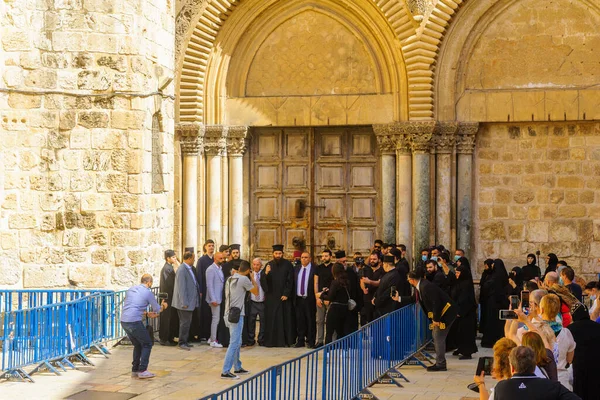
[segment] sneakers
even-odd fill
[[[239,376],[236,375],[231,373],[232,372],[228,372],[226,373],[222,373],[221,376],[222,379],[226,379],[235,380],[240,379]]]
[[[245,375],[250,373],[250,372],[242,368],[238,370],[235,370],[234,373],[240,375]]]
[[[217,348],[224,348],[222,347],[224,346],[219,343],[215,341],[210,343],[210,347]]]
[[[140,379],[147,379],[155,377],[156,375],[146,370],[147,371],[139,372],[137,376]]]

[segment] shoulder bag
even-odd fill
[[[240,319],[241,315],[241,308],[239,307],[230,307],[231,299],[231,290],[232,280],[230,277],[228,280],[228,307],[229,311],[228,316],[228,322],[233,323],[238,323]]]

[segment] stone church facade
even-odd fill
[[[0,285],[6,287],[122,287],[137,281],[142,272],[158,273],[164,248],[200,247],[207,238],[220,243],[241,243],[243,255],[268,256],[271,243],[282,242],[290,252],[302,240],[313,253],[327,247],[366,251],[375,238],[409,245],[411,255],[430,242],[464,248],[478,265],[486,258],[502,257],[508,266],[523,265],[527,252],[554,252],[589,280],[599,273],[600,239],[600,2],[594,0],[271,0],[9,0],[2,3],[0,113]]]

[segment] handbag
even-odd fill
[[[346,287],[345,289],[346,291],[348,296],[348,300],[347,304],[348,310],[352,311],[353,310],[356,308],[357,304],[353,299],[351,299],[348,291]]]
[[[228,322],[233,323],[238,323],[240,319],[241,315],[241,308],[239,307],[230,307],[231,297],[231,278],[229,278],[228,291],[228,310],[229,308],[228,317]]]

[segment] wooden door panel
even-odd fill
[[[255,188],[258,190],[272,190],[280,193],[280,188],[281,184],[280,179],[280,167],[278,163],[272,163],[268,164],[262,163],[256,163],[255,166],[255,170],[256,184]]]
[[[284,169],[284,187],[292,189],[305,189],[306,193],[308,193],[310,189],[308,184],[310,175],[309,176],[308,166],[306,163],[302,164],[298,164],[296,163],[292,164],[286,162]]]
[[[375,184],[374,180],[376,171],[375,170],[376,164],[367,165],[361,164],[363,165],[352,165],[350,169],[351,170],[350,177],[351,175],[350,183],[348,189],[353,190],[367,190],[373,192],[375,191]]]
[[[348,219],[349,223],[366,223],[364,222],[375,224],[376,222],[376,217],[375,200],[373,197],[369,197],[349,196],[351,205],[348,209],[349,213]]]
[[[269,129],[261,131],[257,136],[254,142],[255,143],[254,150],[256,154],[260,160],[266,160],[270,158],[279,159],[281,154],[280,148],[281,130],[277,129]]]
[[[351,230],[350,237],[350,241],[349,246],[352,246],[350,251],[353,252],[359,251],[364,255],[368,254],[373,243],[376,238],[376,226],[371,228],[355,228]]]
[[[254,224],[254,243],[252,244],[254,248],[252,258],[257,257],[265,257],[269,256],[272,252],[272,245],[276,243],[280,243],[280,229],[269,226],[264,227],[258,224]]]
[[[255,221],[260,222],[275,222],[280,223],[281,217],[280,194],[261,194],[255,197],[256,201],[255,203],[256,215]]]

